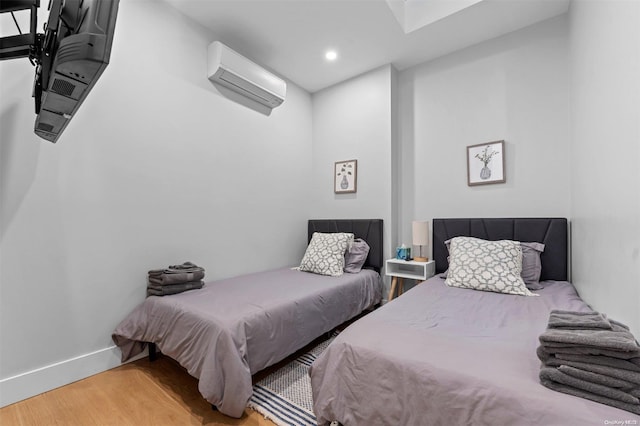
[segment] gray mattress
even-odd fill
[[[536,355],[539,335],[545,331],[549,314],[552,309],[591,311],[569,282],[545,282],[539,297],[527,297],[447,287],[440,277],[436,276],[410,290],[400,297],[354,323],[339,335],[310,368],[315,410],[319,425],[325,425],[334,419],[346,425],[602,425],[607,420],[640,419],[631,413],[584,399],[552,391],[539,383],[540,362]]]
[[[279,361],[309,343],[316,338],[381,300],[381,285],[379,273],[371,270],[364,270],[357,274],[345,274],[340,277],[329,277],[288,269],[274,270],[206,283],[202,289],[162,297],[150,296],[118,325],[112,336],[115,343],[121,348],[123,362],[143,351],[145,342],[155,342],[160,350],[180,363],[193,376],[199,379],[199,390],[204,398],[225,414],[235,417],[241,416],[252,393],[252,374]]]

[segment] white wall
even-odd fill
[[[573,270],[573,281],[581,295],[594,308],[629,325],[636,337],[640,337],[640,170],[640,44],[640,3],[631,1],[585,1],[573,2],[570,9],[571,127],[571,198]]]
[[[391,244],[392,212],[392,150],[394,126],[392,120],[393,110],[392,87],[396,72],[391,66],[387,65],[313,94],[313,161],[310,211],[318,218],[380,218],[384,220],[385,257],[389,256]],[[335,161],[358,159],[357,193],[334,194],[333,168]]]
[[[223,97],[206,78],[206,51],[214,35],[182,17],[164,2],[121,1],[110,65],[55,146],[33,135],[34,116],[31,95],[33,68],[26,59],[0,62],[0,127],[1,218],[0,291],[0,393],[3,405],[117,365],[119,352],[112,348],[111,331],[144,297],[146,270],[189,260],[204,266],[210,279],[298,263],[305,248],[312,165],[311,96],[289,82],[286,102],[267,116]],[[363,161],[363,174],[372,165]]]
[[[402,240],[393,243],[411,243],[411,220],[429,220],[436,217],[474,217],[569,216],[569,155],[567,43],[566,17],[562,16],[524,29],[403,71],[399,77],[400,158],[402,170],[399,177],[400,203],[398,234]],[[466,146],[505,139],[506,161],[506,183],[471,187],[467,186]]]

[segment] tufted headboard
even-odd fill
[[[523,242],[539,242],[545,244],[545,250],[541,255],[542,271],[540,280],[556,280],[560,281],[568,279],[568,224],[566,218],[468,218],[464,219],[433,219],[433,257],[436,263],[436,273],[443,273],[448,267],[448,252],[444,241],[457,236],[467,236],[490,240],[500,240],[505,239]]]
[[[384,264],[383,253],[383,219],[316,219],[308,221],[308,241],[310,241],[314,232],[321,232],[325,233],[338,232],[344,232],[353,233],[356,238],[360,238],[366,241],[370,248],[368,256],[365,262],[364,267],[372,268],[379,272]]]

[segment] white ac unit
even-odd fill
[[[281,105],[285,98],[286,92],[286,82],[218,41],[215,41],[208,46],[208,78],[213,82],[219,84],[258,102],[271,108]]]

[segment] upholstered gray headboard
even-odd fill
[[[346,232],[353,233],[355,237],[365,240],[370,247],[368,257],[364,265],[366,267],[372,268],[379,272],[384,264],[383,253],[383,219],[315,219],[308,221],[308,241],[310,241],[314,232],[321,232],[325,233],[338,232]]]
[[[500,240],[505,239],[524,242],[539,242],[545,244],[545,249],[541,256],[542,269],[541,280],[568,280],[568,224],[566,218],[467,218],[465,219],[433,219],[433,257],[436,263],[436,273],[444,272],[448,267],[448,252],[444,241],[457,236],[467,236],[490,240]]]

